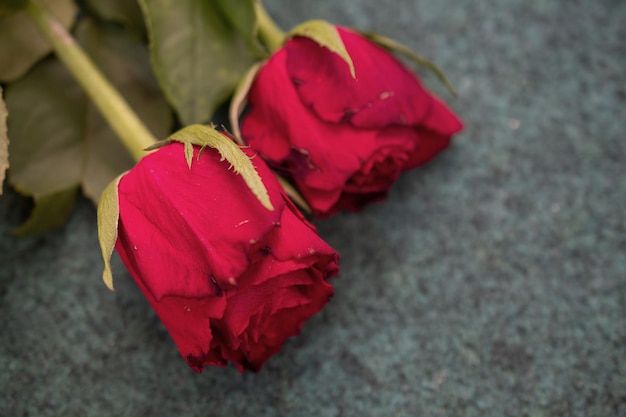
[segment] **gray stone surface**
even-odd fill
[[[344,214],[317,223],[321,235],[342,253],[342,273],[335,281],[337,295],[324,311],[307,324],[301,336],[292,340],[257,374],[239,374],[233,367],[208,369],[198,375],[185,366],[171,340],[118,260],[114,263],[117,292],[108,292],[100,281],[101,262],[96,239],[95,209],[82,200],[64,230],[21,240],[6,233],[23,219],[28,203],[10,192],[0,199],[0,416],[371,416],[382,417],[437,416],[626,416],[626,2],[619,0],[475,0],[368,0],[296,2],[267,0],[267,8],[285,28],[314,16],[392,36],[440,64],[459,89],[460,99],[451,99],[430,75],[423,78],[465,119],[466,128],[449,151],[427,166],[404,175],[384,203],[372,206],[359,215]]]

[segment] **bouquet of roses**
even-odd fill
[[[0,0],[0,181],[9,167],[9,184],[34,200],[33,213],[15,233],[38,233],[64,224],[79,189],[98,205],[98,233],[104,261],[104,282],[113,290],[110,258],[115,250],[172,337],[185,361],[199,373],[205,365],[235,364],[239,370],[256,370],[329,301],[334,291],[328,280],[339,272],[339,254],[320,237],[309,219],[329,217],[343,210],[357,212],[369,203],[382,200],[401,173],[426,163],[449,145],[451,137],[463,127],[458,117],[427,89],[399,56],[432,71],[453,91],[445,77],[434,65],[391,39],[311,19],[283,33],[258,1],[188,0],[169,2],[163,0],[115,1],[93,0]],[[211,122],[221,107],[228,109],[229,127],[216,128]]]

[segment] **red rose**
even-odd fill
[[[288,173],[317,216],[329,216],[343,209],[357,211],[366,203],[382,199],[401,173],[428,161],[449,144],[451,135],[461,130],[461,121],[440,101],[425,89],[413,74],[387,51],[354,32],[338,27],[338,31],[354,64],[357,79],[351,76],[348,65],[341,57],[306,37],[293,36],[260,70],[248,94],[249,111],[242,121],[242,135],[245,141],[274,167]]]
[[[268,191],[274,212],[264,208],[243,182],[213,148],[206,148],[197,160],[197,146],[190,169],[186,162],[182,144],[172,143],[143,158],[119,183],[119,225],[116,249],[124,263],[173,338],[182,356],[195,371],[200,372],[205,364],[224,366],[230,360],[240,369],[258,370],[269,357],[280,350],[286,338],[297,334],[304,322],[323,307],[334,290],[325,280],[338,272],[338,254],[317,235],[314,227],[308,223],[286,197],[271,171],[260,158],[251,159]]]

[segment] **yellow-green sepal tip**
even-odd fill
[[[198,158],[206,147],[214,148],[219,152],[222,161],[224,160],[228,161],[235,174],[241,175],[247,186],[265,208],[271,211],[275,210],[270,199],[269,194],[261,178],[253,165],[251,160],[241,149],[237,144],[211,126],[196,124],[192,124],[176,132],[166,139],[148,148],[147,150],[152,150],[169,143],[174,142],[178,142],[184,144],[184,150],[186,161],[191,170],[193,157],[193,145],[201,147]]]
[[[314,41],[321,46],[326,48],[340,56],[345,61],[349,68],[352,78],[356,79],[356,74],[354,64],[335,25],[323,20],[311,20],[300,24],[289,31],[287,37],[301,36],[306,37]]]
[[[111,258],[114,250],[118,235],[119,207],[118,187],[120,181],[124,174],[122,174],[112,181],[103,191],[98,202],[97,213],[98,238],[104,263],[104,268],[102,277],[105,284],[111,291],[114,291],[111,267]]]
[[[453,96],[458,96],[457,92],[443,71],[435,64],[431,61],[421,56],[402,44],[390,38],[388,38],[378,34],[368,33],[360,33],[373,42],[386,49],[393,52],[397,52],[404,56],[418,65],[426,68],[432,72],[440,80]]]

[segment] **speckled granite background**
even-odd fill
[[[96,239],[95,209],[82,200],[66,228],[37,238],[19,239],[6,234],[23,219],[28,203],[11,192],[0,198],[0,410],[2,416],[360,416],[393,417],[426,416],[626,416],[626,2],[619,0],[473,0],[367,0],[267,1],[267,8],[285,28],[314,16],[392,36],[440,64],[460,90],[461,98],[454,100],[429,75],[424,78],[465,120],[467,127],[452,148],[428,166],[405,175],[393,189],[388,200],[357,215],[345,214],[317,223],[320,233],[342,253],[342,274],[335,281],[337,293],[331,304],[257,374],[239,374],[234,367],[209,369],[199,375],[190,370],[119,261],[114,262],[117,292],[108,292],[100,280],[101,262]]]

